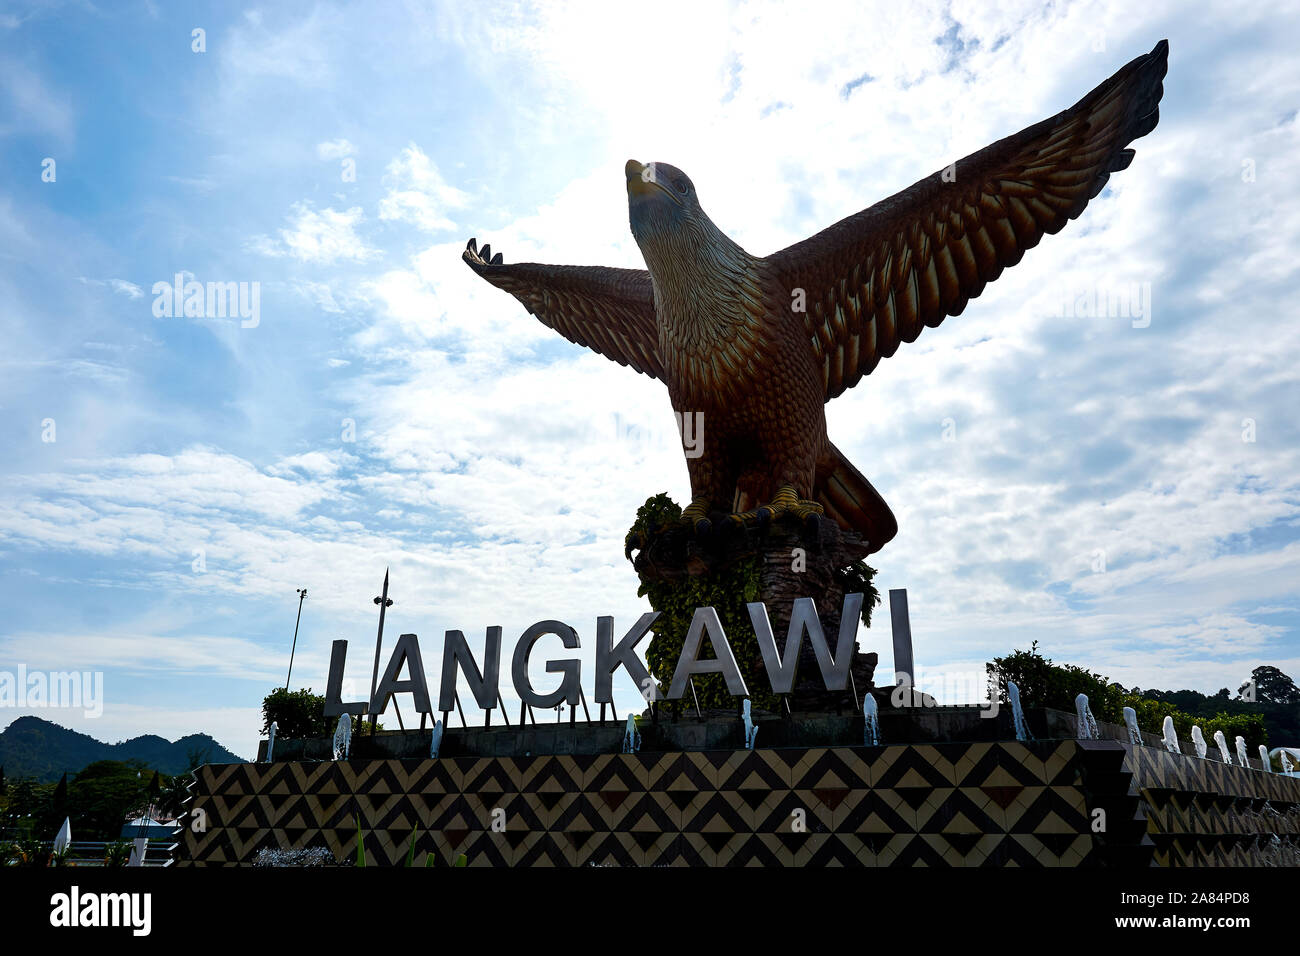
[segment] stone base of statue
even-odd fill
[[[660,614],[646,655],[650,671],[666,691],[696,607],[713,606],[717,612],[750,692],[754,708],[774,712],[850,712],[872,688],[878,654],[855,651],[849,687],[842,692],[827,692],[810,641],[804,640],[794,692],[784,701],[773,695],[747,610],[747,603],[761,601],[766,605],[779,652],[784,648],[793,602],[802,596],[814,599],[823,631],[832,650],[836,647],[845,593],[862,592],[862,622],[869,625],[871,609],[880,601],[872,582],[874,571],[862,562],[869,551],[863,538],[826,518],[807,523],[789,516],[736,528],[720,520],[708,534],[699,535],[679,521],[680,509],[662,494],[643,505],[628,538],[628,554],[641,580],[640,592]],[[681,704],[687,709],[714,710],[736,711],[738,704],[717,674],[694,677],[694,695],[689,690]]]

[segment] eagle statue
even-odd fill
[[[699,454],[686,457],[692,496],[682,518],[701,534],[718,522],[768,521],[782,513],[815,523],[822,514],[861,535],[874,553],[896,535],[897,522],[880,494],[828,439],[823,405],[851,387],[905,343],[956,314],[1046,234],[1059,232],[1135,157],[1128,145],[1157,126],[1169,44],[1162,39],[1149,54],[1134,59],[1072,107],[938,171],[899,193],[765,258],[752,255],[723,233],[702,209],[693,182],[680,170],[663,162],[625,164],[631,230],[647,270],[506,262],[471,238],[462,258],[480,277],[517,298],[530,313],[571,341],[666,383],[672,408],[682,416],[702,416]]]

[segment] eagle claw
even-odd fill
[[[819,528],[821,518],[824,513],[823,505],[815,501],[800,498],[794,488],[789,485],[783,485],[770,503],[760,505],[754,509],[741,513],[734,513],[727,516],[727,522],[731,527],[741,528],[752,522],[760,529],[767,529],[780,516],[789,516],[800,521],[809,532],[816,532]]]
[[[493,256],[491,252],[491,245],[485,243],[480,251],[477,246],[476,238],[471,238],[468,242],[465,250],[462,255],[464,260],[474,266],[503,265],[503,255],[499,252]]]

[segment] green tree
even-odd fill
[[[136,762],[104,760],[92,763],[75,775],[69,787],[69,801],[74,831],[82,838],[92,840],[113,840],[120,836],[122,828],[129,818],[144,809],[147,801],[147,791],[141,780],[145,769]]]
[[[1078,693],[1087,694],[1092,712],[1100,720],[1121,725],[1124,707],[1134,708],[1139,728],[1159,735],[1165,716],[1172,717],[1178,737],[1189,740],[1193,723],[1201,727],[1207,740],[1211,740],[1215,731],[1222,730],[1231,749],[1237,736],[1242,736],[1252,751],[1260,744],[1266,744],[1269,736],[1264,715],[1251,705],[1232,700],[1226,687],[1211,697],[1194,691],[1127,690],[1101,675],[1074,665],[1059,665],[1042,656],[1035,640],[1028,651],[1015,651],[986,665],[991,690],[1003,703],[1007,701],[1006,684],[1009,679],[1019,686],[1022,704],[1026,707],[1042,706],[1073,712]]]
[[[264,699],[262,734],[268,734],[271,723],[277,723],[277,736],[282,739],[299,739],[325,736],[333,732],[324,713],[325,697],[312,693],[310,688],[294,691],[278,688]]]
[[[327,718],[324,713],[325,697],[312,693],[310,688],[291,692],[283,688],[277,688],[264,699],[262,734],[268,734],[271,722],[277,723],[277,740],[332,737],[335,731],[337,718]],[[371,733],[368,719],[353,717],[353,736],[362,736]],[[382,723],[376,723],[375,731],[384,730]]]
[[[997,693],[999,701],[1007,702],[1006,681],[1014,681],[1019,689],[1021,702],[1026,707],[1048,707],[1073,712],[1077,695],[1082,692],[1088,696],[1092,712],[1098,719],[1117,723],[1122,721],[1124,689],[1103,676],[1074,665],[1058,665],[1038,653],[1038,642],[1034,641],[1028,651],[1015,650],[1008,656],[995,659],[986,665],[991,693]]]
[[[51,813],[53,786],[46,784],[38,784],[29,779],[20,779],[12,785],[6,810],[5,824],[16,838],[28,837],[39,829],[43,829]]]
[[[1254,697],[1257,702],[1292,706],[1300,703],[1300,690],[1291,678],[1274,666],[1266,665],[1257,667],[1251,672],[1251,680],[1239,686],[1238,693],[1243,695],[1253,683],[1255,691]]]

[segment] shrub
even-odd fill
[[[290,692],[280,687],[264,698],[262,734],[268,734],[271,722],[277,722],[277,738],[281,740],[332,737],[336,729],[338,717],[327,718],[324,713],[325,697],[311,693],[311,688]],[[353,718],[353,737],[365,736],[371,733],[368,715]],[[375,725],[375,732],[384,730],[382,722]]]
[[[996,692],[1000,701],[1007,703],[1006,686],[1008,680],[1014,681],[1019,689],[1021,702],[1026,707],[1048,707],[1073,712],[1077,695],[1082,692],[1088,696],[1092,712],[1097,719],[1121,724],[1125,692],[1120,685],[1111,683],[1103,676],[1074,665],[1058,665],[1039,654],[1036,640],[1028,651],[1014,651],[1009,655],[986,664],[991,694]]]
[[[105,867],[114,868],[124,868],[129,863],[133,847],[130,841],[120,839],[106,844],[104,863]]]
[[[1036,640],[1028,651],[1015,650],[1009,655],[986,664],[991,694],[996,692],[1000,701],[1007,703],[1006,686],[1008,680],[1014,681],[1020,690],[1021,702],[1026,707],[1051,707],[1072,713],[1076,696],[1080,693],[1087,694],[1092,712],[1097,719],[1116,724],[1123,724],[1123,707],[1133,707],[1140,729],[1160,735],[1165,716],[1170,716],[1180,740],[1190,739],[1193,723],[1200,726],[1208,742],[1216,731],[1222,731],[1231,750],[1235,750],[1235,736],[1243,736],[1251,753],[1268,740],[1264,716],[1260,713],[1218,713],[1213,716],[1199,717],[1183,712],[1171,703],[1158,697],[1162,692],[1148,691],[1146,696],[1136,691],[1129,691],[1103,676],[1074,665],[1058,665],[1038,653]]]
[[[291,692],[284,688],[277,688],[263,700],[263,734],[269,733],[270,724],[277,723],[277,735],[283,739],[300,739],[326,736],[332,732],[324,713],[325,697],[312,693],[310,688]]]

